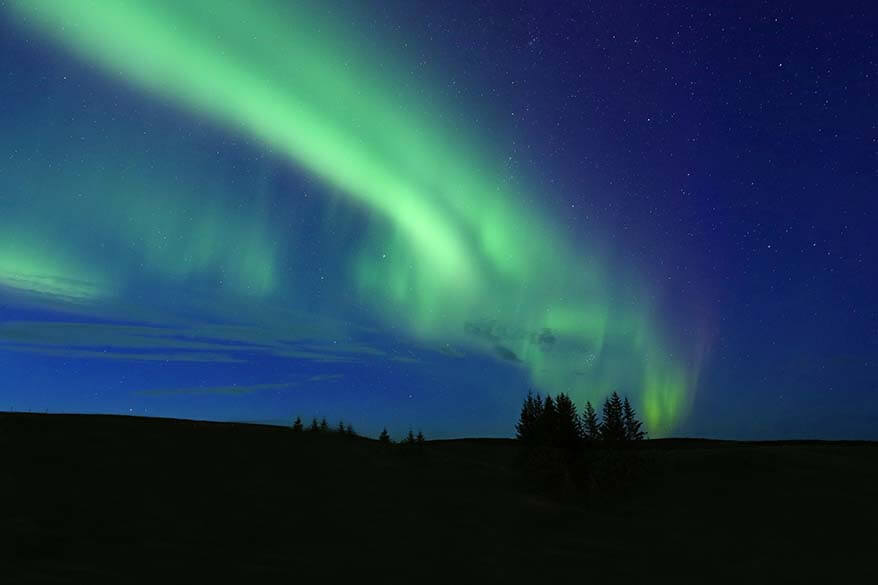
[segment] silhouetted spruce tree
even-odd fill
[[[421,430],[420,432],[420,429],[416,437],[416,441],[419,445],[423,446],[425,442],[425,438]]]
[[[320,431],[319,424],[316,418],[313,418],[309,428],[310,433],[311,432],[316,432]]]
[[[520,453],[519,461],[529,481],[538,489],[547,489],[553,491],[569,489],[573,478],[573,451],[558,447],[563,445],[560,438],[562,436],[561,429],[565,427],[560,421],[558,406],[560,400],[562,411],[567,398],[559,396],[558,400],[547,394],[544,400],[538,393],[532,401],[534,428],[534,439]],[[572,418],[576,418],[575,407]]]
[[[540,415],[542,408],[542,404],[538,396],[536,398],[530,390],[524,401],[521,409],[519,421],[516,425],[516,438],[528,443],[534,443],[538,434],[538,428]]]
[[[626,440],[633,441],[643,440],[645,436],[645,433],[642,428],[642,423],[638,419],[635,411],[626,396],[623,402],[623,419],[625,428]]]
[[[344,423],[340,420],[338,424],[337,431],[338,433],[343,435],[346,431]]]
[[[542,423],[544,416],[544,402],[539,392],[534,396],[533,406],[534,424],[535,432],[538,436],[540,432],[540,426]]]
[[[323,417],[321,421],[319,426],[319,430],[322,432],[326,432],[329,430],[329,426],[327,421],[325,417]]]
[[[391,439],[389,434],[386,428],[384,428],[379,436],[379,442],[380,442],[384,444],[389,444],[391,443]]]
[[[532,432],[532,428],[533,422],[531,416],[531,405],[533,400],[532,393],[529,391],[527,396],[523,402],[520,412],[519,419],[515,425],[516,433],[516,437],[518,440],[527,441]]]
[[[620,442],[626,440],[626,431],[624,422],[623,407],[623,403],[617,392],[613,392],[611,396],[606,400],[603,406],[603,415],[601,425],[601,436],[602,440],[610,442]]]
[[[559,393],[555,401],[556,417],[555,443],[559,446],[570,449],[575,448],[580,442],[582,435],[582,430],[581,423],[574,404],[570,397],[563,393]]]
[[[295,432],[302,432],[303,430],[303,424],[300,417],[297,416],[292,426],[292,430]]]
[[[348,423],[346,427],[345,432],[348,436],[355,436],[355,432],[353,427],[352,424]]]
[[[588,441],[596,441],[601,438],[600,425],[597,415],[590,401],[587,401],[584,411],[583,418],[583,432],[584,438]]]
[[[539,432],[540,430],[539,442],[546,444],[554,444],[558,435],[558,421],[557,410],[555,402],[551,395],[547,394],[542,406],[542,410],[539,416]]]
[[[408,432],[406,437],[403,442],[407,445],[414,445],[416,441],[415,436],[411,428],[410,428]]]

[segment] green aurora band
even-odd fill
[[[567,391],[577,400],[598,400],[616,387],[636,395],[653,436],[668,432],[686,413],[698,374],[697,359],[686,363],[661,334],[644,289],[634,277],[610,274],[593,244],[589,255],[565,239],[505,174],[491,146],[455,126],[451,109],[398,82],[403,78],[383,56],[348,44],[350,36],[303,4],[204,0],[64,0],[14,0],[8,4],[17,23],[40,32],[113,78],[267,147],[344,197],[349,212],[368,219],[339,265],[339,288],[356,293],[338,297],[368,308],[373,317],[437,348],[465,347],[488,352],[526,367],[536,388],[549,392]],[[234,185],[174,182],[158,192],[154,185],[163,181],[108,146],[127,142],[123,134],[106,146],[104,169],[62,166],[29,193],[12,194],[31,201],[0,216],[0,287],[81,303],[110,303],[139,278],[196,289],[220,272],[228,303],[247,298],[288,305],[307,304],[294,276],[280,268],[294,262],[299,239],[272,221],[267,198],[252,192],[234,193]],[[70,241],[92,249],[110,240],[116,248],[115,260],[95,267],[68,249]],[[28,185],[41,170],[23,164],[11,184]],[[244,213],[233,205],[242,197],[248,202]],[[88,200],[71,201],[84,191]]]

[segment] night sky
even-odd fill
[[[117,413],[286,424],[295,416],[343,419],[365,434],[422,429],[428,437],[509,436],[527,390],[569,393],[580,407],[615,390],[630,396],[652,436],[878,439],[878,106],[878,8],[871,2],[515,2],[401,1],[361,2],[0,0],[0,410]]]

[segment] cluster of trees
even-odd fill
[[[610,443],[641,440],[645,438],[646,433],[642,424],[627,397],[623,399],[615,391],[605,400],[600,418],[590,402],[586,403],[581,416],[578,412],[573,402],[567,394],[561,393],[555,398],[547,394],[544,400],[540,395],[530,392],[524,401],[516,428],[516,437],[523,442],[532,445],[550,445],[563,448],[573,448],[583,444],[600,441]]]
[[[555,397],[529,393],[523,404],[516,428],[518,441],[524,446],[519,455],[519,461],[526,476],[536,490],[561,497],[575,493],[602,494],[622,494],[643,484],[646,479],[647,462],[645,454],[641,449],[622,449],[614,447],[633,444],[645,438],[646,432],[629,400],[614,392],[603,403],[600,415],[588,401],[580,413],[568,395],[561,393]]]
[[[327,433],[332,432],[325,416],[318,422],[317,418],[313,418],[307,430],[308,432],[319,433]],[[333,432],[338,434],[350,436],[355,436],[356,434],[352,425],[348,423],[347,425],[341,420]],[[293,432],[304,432],[305,430],[303,423],[300,417],[296,417],[292,427]]]
[[[410,428],[405,438],[398,442],[402,445],[412,445],[423,446],[425,442],[425,438],[422,432],[419,430],[416,436]],[[379,436],[379,442],[389,445],[394,443],[389,434],[386,428],[384,428]]]
[[[310,424],[306,429],[301,418],[297,416],[292,425],[292,431],[299,433],[303,432],[316,433],[328,433],[333,432],[340,435],[353,436],[357,436],[351,423],[346,424],[341,420],[335,428],[331,429],[325,416],[319,422],[317,418],[313,418]],[[407,434],[402,440],[396,441],[393,440],[385,427],[378,438],[379,442],[386,444],[414,445],[421,446],[425,444],[425,438],[422,432],[418,431],[417,435],[410,429]]]

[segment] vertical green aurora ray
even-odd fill
[[[595,399],[615,388],[642,391],[641,404],[653,432],[667,431],[684,413],[698,369],[673,358],[642,301],[621,291],[641,289],[613,280],[597,254],[581,254],[555,232],[547,218],[528,205],[503,176],[490,147],[454,127],[455,116],[399,82],[405,77],[367,50],[353,53],[344,34],[300,4],[212,0],[174,1],[13,0],[10,5],[19,23],[38,30],[108,74],[271,147],[375,215],[355,254],[349,257],[351,287],[387,323],[403,322],[414,335],[429,342],[463,344],[487,349],[527,367],[537,387]],[[165,235],[136,223],[131,229],[141,234],[141,260],[167,278],[180,280],[218,264],[229,266],[240,293],[289,299],[291,285],[277,277],[277,255],[294,253],[290,238],[270,231],[258,215],[233,226],[242,249],[228,247],[227,226],[207,207],[185,226],[160,218]],[[87,286],[55,266],[27,266],[46,262],[44,253],[25,257],[12,249],[13,239],[0,237],[0,284],[31,274],[56,274],[55,285],[32,278],[31,289],[66,286],[67,297],[94,297],[114,290],[101,282],[125,279],[126,273],[90,276]],[[140,217],[161,217],[163,205],[178,206],[187,196],[171,194],[166,199],[136,198]],[[103,230],[114,231],[112,211]],[[167,235],[179,238],[168,247]]]

